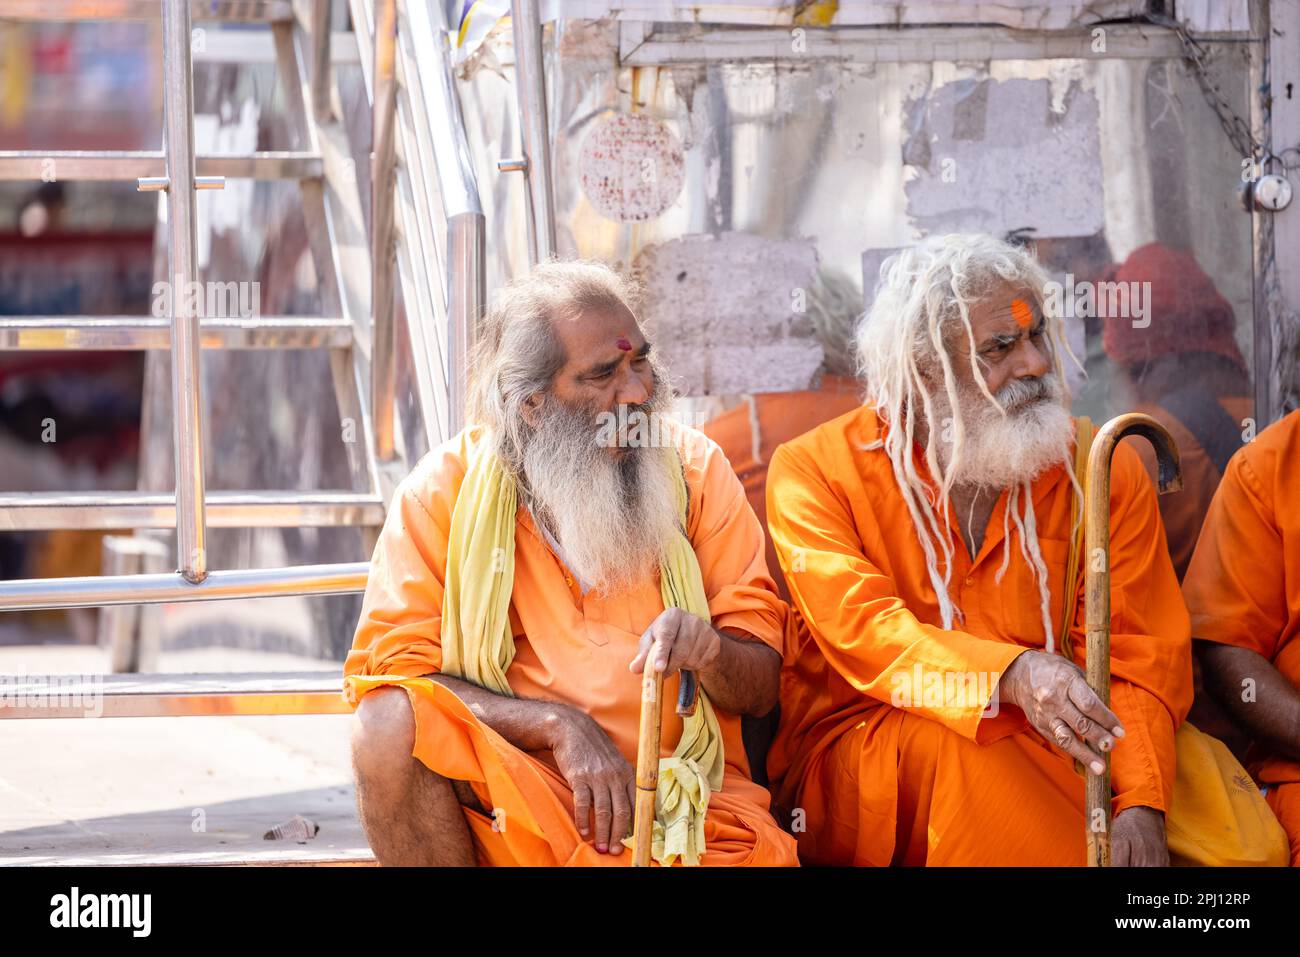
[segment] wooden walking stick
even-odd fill
[[[1110,707],[1110,484],[1111,460],[1116,444],[1130,433],[1144,436],[1154,447],[1158,464],[1158,488],[1160,495],[1182,489],[1182,477],[1177,446],[1167,430],[1152,417],[1139,413],[1128,413],[1113,418],[1099,430],[1088,457],[1084,508],[1086,555],[1085,585],[1086,671],[1088,684],[1106,706]],[[1086,823],[1089,866],[1110,867],[1111,788],[1110,756],[1108,752],[1102,756],[1104,771],[1099,775],[1086,770]]]
[[[652,667],[651,659],[648,655],[643,676],[636,770],[636,799],[634,814],[632,866],[646,867],[650,866],[655,814],[655,799],[657,791],[662,721],[661,706],[663,675]],[[677,714],[684,717],[694,714],[697,703],[698,683],[693,672],[683,670],[680,674]]]

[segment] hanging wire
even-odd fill
[[[1250,123],[1234,111],[1216,79],[1212,76],[1209,65],[1212,54],[1203,42],[1190,34],[1183,23],[1161,14],[1148,14],[1141,19],[1145,22],[1168,29],[1178,37],[1183,50],[1183,58],[1191,67],[1206,103],[1215,114],[1227,138],[1241,156],[1250,158],[1266,172],[1268,163],[1275,161],[1286,171],[1300,169],[1300,145],[1286,147],[1276,154],[1252,136]],[[1266,79],[1261,89],[1265,115],[1271,113],[1271,99],[1268,93],[1270,61],[1265,47],[1263,70]],[[1288,154],[1294,154],[1296,161],[1289,164],[1285,161]],[[1249,42],[1264,42],[1252,37]]]

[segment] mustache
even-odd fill
[[[1034,403],[1056,399],[1059,393],[1054,377],[1048,376],[1013,379],[995,393],[995,398],[1004,411],[1010,412]]]
[[[645,442],[625,442],[626,433],[639,427],[643,430],[647,430],[651,421],[667,414],[668,404],[662,395],[655,393],[640,403],[620,403],[610,410],[594,404],[568,408],[558,413],[558,417],[566,419],[569,425],[589,435],[593,445],[602,448],[615,444],[627,451],[637,451]]]

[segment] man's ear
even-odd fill
[[[542,393],[533,393],[524,402],[520,411],[521,416],[527,425],[531,428],[537,428],[540,410],[545,398]]]

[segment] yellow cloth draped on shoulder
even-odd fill
[[[441,634],[444,673],[457,676],[498,694],[512,695],[506,674],[516,653],[509,618],[514,566],[517,490],[501,459],[488,447],[481,447],[472,460],[455,503],[450,526]],[[695,715],[683,718],[683,733],[672,756],[660,760],[652,858],[665,867],[680,858],[684,865],[698,865],[705,850],[704,825],[710,792],[721,788],[725,765],[721,730],[702,687]],[[688,494],[678,454],[670,449],[670,459],[675,472],[682,531],[675,538],[660,567],[660,586],[665,608],[677,607],[708,621],[710,614],[697,557],[685,534]]]

